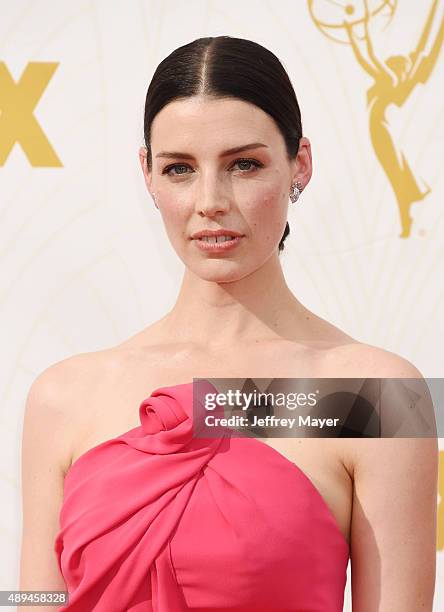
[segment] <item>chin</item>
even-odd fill
[[[185,264],[195,275],[203,280],[210,282],[227,283],[239,281],[244,277],[249,275],[254,270],[245,265],[245,262],[212,259],[204,261],[198,263],[194,262],[193,263],[189,262]]]

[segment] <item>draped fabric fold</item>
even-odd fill
[[[188,610],[215,612],[226,610],[263,612],[286,611],[339,612],[342,608],[349,552],[347,543],[321,495],[302,471],[272,448],[254,439],[228,435],[212,438],[193,437],[193,382],[157,389],[139,405],[141,425],[94,447],[79,457],[67,472],[58,533],[54,545],[60,570],[68,589],[69,602],[57,609],[72,612],[181,612]]]

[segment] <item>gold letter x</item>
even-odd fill
[[[18,83],[14,81],[4,62],[0,62],[0,166],[4,165],[15,143],[19,143],[32,166],[39,167],[60,167],[62,164],[36,119],[32,113],[59,63],[50,63],[32,62],[28,63]]]

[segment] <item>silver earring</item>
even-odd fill
[[[156,194],[154,193],[152,193],[152,198],[153,196],[154,203],[157,209],[158,209],[158,207],[155,197]]]
[[[291,188],[290,197],[291,202],[294,203],[298,200],[300,195],[302,192],[303,188],[302,184],[298,181],[298,182],[292,184]]]

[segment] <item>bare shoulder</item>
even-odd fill
[[[156,350],[157,340],[151,331],[157,325],[153,325],[135,336],[119,344],[92,351],[75,354],[52,364],[41,372],[32,383],[28,392],[25,409],[23,442],[29,447],[39,446],[51,430],[51,447],[54,459],[65,474],[71,465],[73,453],[79,442],[90,429],[100,405],[112,401],[113,396],[137,385],[137,372],[141,371],[140,381],[144,380],[144,373],[148,371],[160,350]]]
[[[422,374],[416,366],[409,360],[391,351],[372,345],[355,341],[337,346],[330,356],[330,360],[336,362],[337,368],[332,367],[332,369],[342,371],[342,376],[346,377],[369,378],[373,377],[388,378],[423,378]]]
[[[62,400],[70,397],[73,388],[85,385],[89,387],[96,377],[98,368],[105,363],[106,355],[110,353],[109,349],[92,352],[75,354],[52,364],[39,373],[30,386],[27,397],[28,410],[46,410],[51,412],[52,416],[62,415],[64,411],[64,404]]]
[[[57,464],[55,467],[65,471],[70,463],[72,437],[72,432],[76,431],[81,415],[79,408],[78,398],[89,396],[100,378],[100,370],[105,367],[107,351],[100,351],[88,353],[80,353],[61,360],[47,367],[34,379],[27,393],[23,429],[23,436],[24,452],[32,452],[35,445],[41,447],[50,434],[51,443],[50,445],[54,460]]]
[[[324,368],[328,375],[348,378],[416,378],[423,379],[423,375],[418,368],[412,362],[398,354],[380,347],[357,341],[352,338],[347,339],[351,341],[345,341],[334,346],[332,350],[326,352]]]
[[[330,351],[326,358],[326,376],[349,378],[413,379],[417,389],[426,394],[428,389],[422,373],[411,361],[395,353],[379,347],[354,341],[350,343],[345,343]],[[377,468],[377,463],[380,462],[382,467],[387,458],[383,453],[375,455],[375,447],[390,449],[395,449],[400,446],[410,447],[412,453],[419,452],[419,448],[427,455],[433,455],[437,446],[436,438],[420,438],[416,440],[409,438],[409,443],[402,439],[373,439],[352,438],[341,440],[341,448],[342,458],[350,474],[354,473],[357,464],[367,461],[371,462],[373,468]],[[400,399],[396,406],[397,414],[402,417],[402,411],[410,409],[407,402],[404,407]],[[425,410],[430,411],[432,407],[424,403]]]

